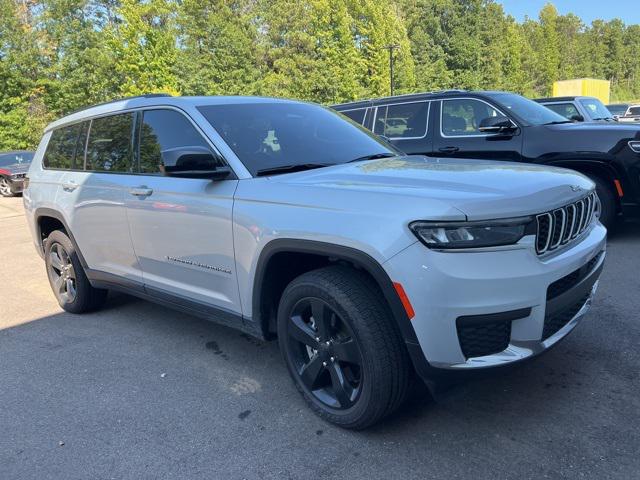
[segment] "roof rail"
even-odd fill
[[[104,102],[80,108],[72,111],[65,115],[66,116],[73,114],[95,107],[107,105],[117,102],[128,100],[138,99],[143,98],[171,97],[172,95],[165,93],[150,93],[141,95],[126,97],[119,98]]]

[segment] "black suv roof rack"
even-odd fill
[[[151,93],[147,94],[119,98],[104,102],[80,108],[72,111],[66,115],[74,114],[94,107],[102,106],[117,102],[136,99],[145,98],[172,97],[172,94],[162,93]]]

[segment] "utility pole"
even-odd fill
[[[390,95],[393,96],[394,94],[394,58],[393,51],[401,47],[397,44],[389,44],[382,48],[386,48],[389,52],[389,57],[390,79]]]

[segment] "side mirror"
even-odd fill
[[[575,122],[584,122],[585,120],[583,116],[579,114],[574,114],[568,119]]]
[[[178,147],[161,152],[162,164],[162,169],[165,175],[169,176],[185,178],[196,178],[216,180],[221,180],[227,177],[231,174],[231,170],[228,166],[224,166],[218,157],[206,147],[196,146],[186,146],[184,147]]]
[[[502,133],[507,133],[514,132],[518,127],[508,118],[504,116],[497,116],[493,117],[488,117],[480,121],[479,130],[484,133],[493,133],[497,134]]]

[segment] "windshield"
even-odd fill
[[[0,154],[0,167],[5,167],[18,164],[26,164],[30,163],[32,159],[34,154],[30,152],[16,152],[14,153],[4,154]]]
[[[624,105],[623,104],[619,105],[609,105],[606,107],[610,112],[611,114],[616,115],[623,115],[627,112],[628,105]]]
[[[589,98],[587,99],[579,99],[579,101],[584,108],[588,111],[592,119],[596,120],[607,119],[612,118],[612,114],[605,106],[601,101],[595,98]]]
[[[394,148],[371,133],[342,116],[321,106],[301,103],[256,102],[219,105],[201,106],[197,108],[222,137],[250,172],[254,176],[277,167],[302,166],[322,166],[346,163],[353,160],[381,154],[392,155],[400,154]],[[287,173],[287,169],[281,169],[278,173]]]
[[[489,93],[488,95],[507,109],[513,112],[514,115],[529,125],[540,125],[558,123],[565,123],[569,122],[567,119],[544,106],[526,98],[516,94],[506,93]]]

